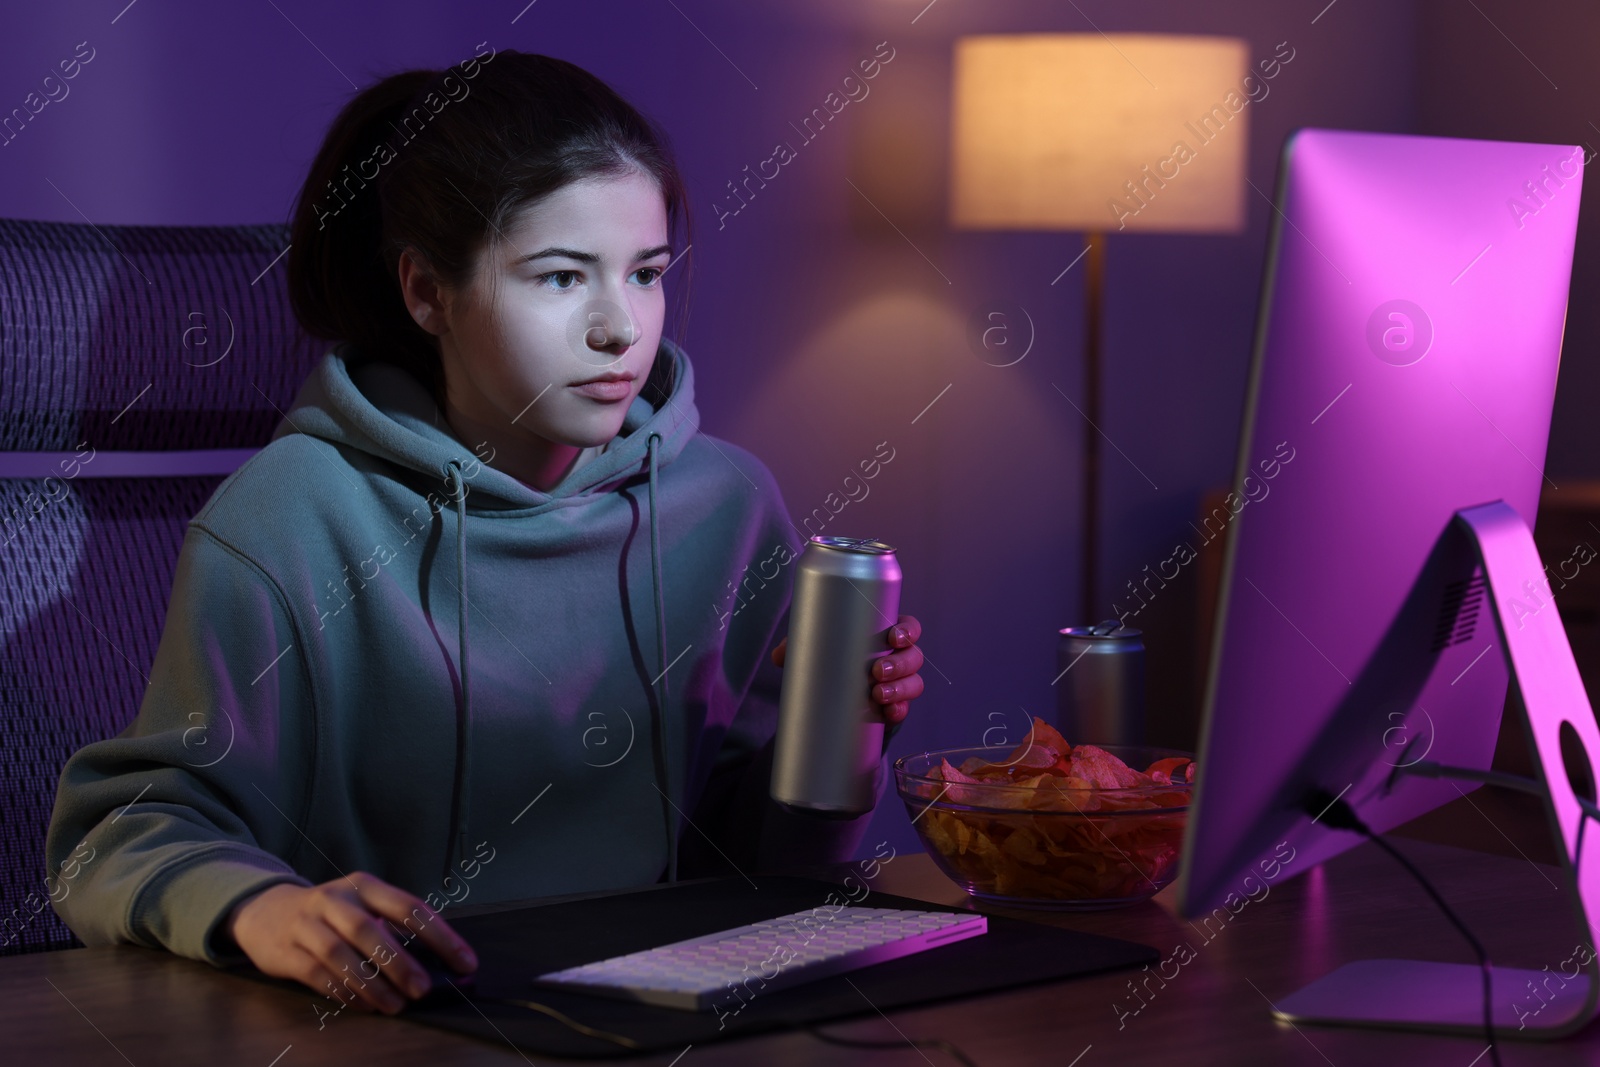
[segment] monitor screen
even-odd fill
[[[1293,877],[1361,840],[1319,824],[1303,810],[1308,788],[1340,795],[1379,833],[1469,791],[1474,783],[1399,775],[1395,769],[1421,760],[1488,769],[1509,678],[1475,555],[1451,523],[1458,510],[1503,500],[1532,529],[1538,505],[1565,317],[1584,159],[1581,147],[1302,129],[1283,148],[1233,495],[1217,520],[1229,530],[1203,713],[1197,783],[1186,834],[1178,907],[1197,916],[1245,894],[1267,874]],[[1543,573],[1527,575],[1527,611],[1553,610]]]

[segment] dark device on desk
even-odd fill
[[[422,1008],[460,1002],[471,997],[476,988],[476,973],[461,974],[418,937],[402,947],[427,971],[431,983],[429,991],[421,997],[410,1001],[407,1007]]]
[[[476,948],[481,962],[471,1003],[442,1001],[406,1013],[415,1021],[554,1056],[612,1056],[620,1049],[679,1053],[686,1045],[891,1011],[900,1008],[1158,962],[1157,950],[1135,943],[963,908],[946,908],[868,889],[850,907],[928,912],[949,922],[939,947],[793,986],[753,980],[707,1010],[681,1010],[631,997],[599,996],[532,981],[541,974],[570,969],[813,909],[841,896],[838,882],[789,876],[757,874],[683,881],[623,891],[609,891],[517,908],[496,907],[450,918],[453,928]],[[982,936],[959,936],[981,922]]]
[[[1586,932],[1600,915],[1600,826],[1582,830],[1596,810],[1592,760],[1600,756],[1600,737],[1533,542],[1567,303],[1584,159],[1581,147],[1304,129],[1290,136],[1283,150],[1234,490],[1242,503],[1231,521],[1209,671],[1195,790],[1179,884],[1181,912],[1198,918],[1278,874],[1296,875],[1362,841],[1309,809],[1314,796],[1347,806],[1379,834],[1488,781],[1508,678],[1540,772],[1537,784],[1564,847],[1565,900]],[[1483,1011],[1478,966],[1371,959],[1348,965],[1276,1005],[1281,1019],[1476,1033]],[[1593,966],[1519,1036],[1562,1037],[1594,1018],[1597,985]],[[1506,1025],[1529,972],[1495,968],[1495,1019]]]

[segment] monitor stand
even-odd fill
[[[1539,609],[1550,604],[1550,589],[1528,525],[1510,505],[1500,501],[1455,512],[1482,566],[1511,679],[1512,705],[1524,724],[1535,769],[1534,792],[1542,798],[1553,836],[1561,842],[1560,891],[1586,938],[1588,960],[1569,959],[1559,971],[1491,968],[1491,1008],[1496,1038],[1549,1039],[1571,1035],[1595,1017],[1600,997],[1594,919],[1600,916],[1600,808],[1596,808],[1596,776],[1591,754],[1600,754],[1600,733],[1557,611]],[[1483,975],[1478,965],[1372,958],[1349,963],[1276,1003],[1273,1014],[1284,1021],[1467,1034],[1483,1033]],[[1468,772],[1467,776],[1494,781],[1498,775]],[[1563,968],[1579,962],[1574,974]]]

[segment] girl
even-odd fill
[[[776,551],[799,541],[771,472],[749,451],[697,432],[693,370],[682,347],[661,335],[672,230],[688,213],[682,182],[659,130],[594,76],[560,59],[481,50],[448,70],[399,73],[358,94],[335,119],[296,205],[287,271],[293,310],[309,333],[335,341],[264,449],[223,482],[185,532],[162,639],[139,716],[120,736],[84,747],[65,764],[47,841],[48,864],[84,867],[56,910],[85,943],[138,942],[223,966],[244,962],[368,1010],[396,1011],[428,989],[427,973],[403,946],[416,937],[461,973],[477,966],[471,950],[436,913],[450,901],[502,901],[849,859],[867,824],[785,814],[767,797],[791,573],[757,573]],[[922,689],[918,621],[902,615],[865,683],[893,733]]]

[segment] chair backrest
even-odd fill
[[[304,334],[289,310],[282,257],[289,243],[287,226],[117,226],[0,219],[0,955],[81,945],[50,907],[44,841],[62,765],[82,745],[121,733],[139,710],[166,614],[176,558],[188,522],[227,474],[267,441],[327,345]]]

